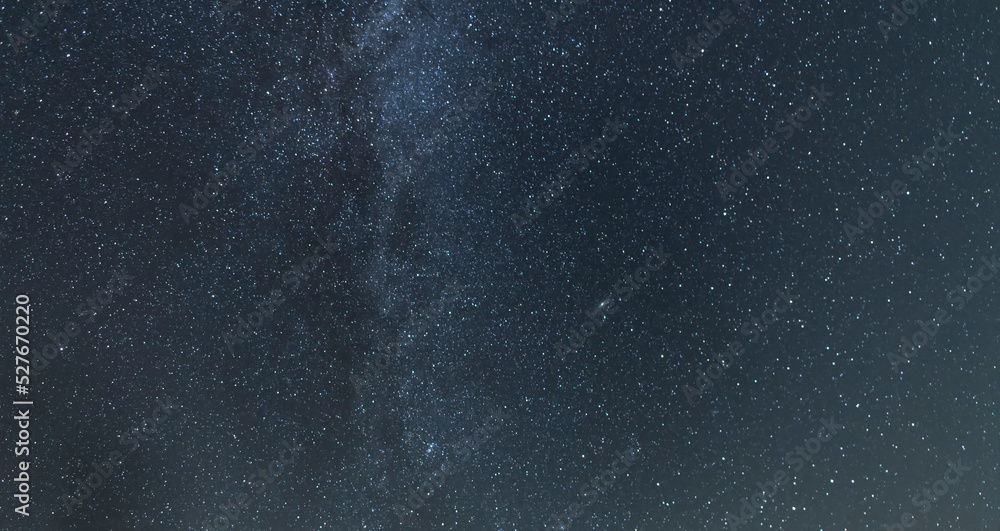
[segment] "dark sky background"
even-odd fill
[[[739,530],[883,530],[911,511],[916,529],[987,530],[1000,523],[998,434],[1000,281],[988,281],[961,309],[946,298],[1000,248],[994,213],[998,212],[998,10],[996,3],[930,0],[885,39],[878,23],[893,16],[891,3],[749,1],[743,13],[731,2],[582,2],[563,20],[548,21],[558,1],[242,1],[222,17],[211,2],[69,2],[22,43],[4,39],[0,61],[0,281],[13,345],[15,295],[31,296],[31,352],[37,356],[71,320],[82,328],[46,366],[31,368],[31,516],[15,514],[15,385],[4,408],[1,530],[198,530],[240,494],[251,492],[257,469],[286,454],[284,441],[303,445],[299,457],[247,503],[230,530],[542,530],[583,497],[579,489],[633,445],[639,458],[566,527],[575,530],[724,530],[746,500],[831,416],[844,427]],[[577,350],[561,360],[555,347],[660,245],[673,256]],[[601,136],[607,120],[618,116],[625,130],[520,232],[512,217],[571,164],[571,152]],[[179,212],[242,148],[283,108],[293,115],[204,209],[185,224]],[[490,422],[497,407],[505,412],[497,430],[403,523],[392,510],[433,471],[458,460],[463,439]],[[716,184],[772,135],[781,148],[726,202]],[[891,210],[851,242],[843,229],[897,178],[909,186]],[[942,308],[954,317],[898,372],[887,357]],[[679,71],[672,56],[727,7],[736,15],[699,57]],[[901,168],[951,124],[962,136],[915,182]],[[117,124],[67,177],[51,166],[105,117]],[[910,499],[958,459],[971,468],[922,515]],[[67,515],[65,497],[114,450],[127,454],[103,483]],[[284,300],[244,342],[229,349],[224,338],[275,288]],[[703,395],[689,402],[683,391],[735,340],[744,350]],[[799,297],[753,344],[739,329],[769,307],[779,288]],[[774,132],[775,124],[808,100],[814,86],[832,94],[790,140]],[[392,363],[359,393],[351,384],[384,344],[410,337]],[[111,107],[156,65],[166,74],[124,121]],[[87,324],[76,308],[99,293],[118,270],[135,277]],[[136,450],[120,436],[152,416],[159,398],[177,407]],[[5,0],[0,7],[1,33],[18,33],[37,7]],[[332,256],[292,284],[285,274],[322,249],[317,238],[331,242]],[[434,305],[439,313],[416,327],[410,318]],[[433,148],[410,163],[418,144]]]

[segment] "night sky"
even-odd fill
[[[996,1],[788,2],[749,0],[630,2],[603,0],[152,1],[25,0],[0,2],[0,275],[8,341],[16,349],[18,295],[30,297],[30,384],[5,390],[2,530],[796,530],[1000,530],[1000,367],[1000,226],[996,222],[1000,103]],[[24,408],[13,401],[30,401],[30,455],[16,454]],[[15,496],[29,486],[27,509]],[[16,481],[25,461],[30,481]]]

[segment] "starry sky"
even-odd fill
[[[998,433],[1000,289],[997,193],[1000,93],[997,89],[1000,7],[990,2],[785,2],[753,0],[682,2],[459,0],[140,2],[60,0],[45,5],[0,1],[0,169],[0,273],[9,341],[15,343],[15,296],[30,296],[31,384],[27,398],[10,386],[4,412],[3,529],[48,530],[845,530],[921,529],[986,530],[1000,522]],[[11,401],[31,399],[30,517],[15,514],[17,414]],[[737,182],[732,169],[765,154],[768,160]],[[80,487],[114,454],[116,459],[94,489]]]

